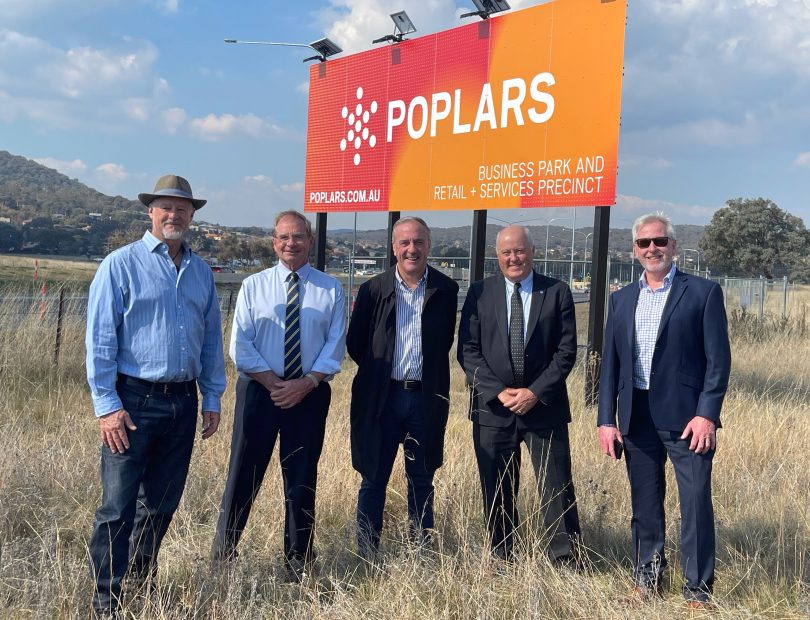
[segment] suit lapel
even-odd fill
[[[545,292],[546,286],[544,277],[534,272],[532,286],[531,303],[524,347],[527,346],[532,336],[540,315],[543,304],[546,297]]]
[[[434,274],[431,267],[427,267],[427,276],[423,308],[427,307],[428,302],[437,289]]]
[[[627,351],[633,352],[635,333],[635,317],[638,300],[640,293],[640,287],[637,280],[628,285],[631,289],[630,293],[621,308],[617,307],[620,315],[617,320],[627,322],[627,327],[621,332],[627,335]]]
[[[673,279],[670,292],[666,302],[657,333],[656,340],[659,338],[666,324],[672,315],[674,310],[687,288],[687,284],[685,274],[676,270]]]
[[[505,281],[502,275],[494,276],[493,286],[490,290],[493,297],[492,304],[494,305],[498,336],[507,352],[509,351],[508,329],[506,303],[506,294]]]

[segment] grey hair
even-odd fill
[[[532,236],[527,226],[513,224],[503,228],[497,233],[495,242],[496,248],[500,240],[501,234],[505,229],[515,227],[521,229],[526,240],[530,247],[535,248]]]
[[[394,224],[392,228],[392,244],[394,241],[393,236],[398,227],[407,223],[416,223],[424,227],[427,232],[429,243],[431,240],[431,232],[429,227],[426,222],[422,218],[414,216],[409,216],[400,219],[396,222]]]
[[[668,238],[677,241],[676,232],[671,220],[667,215],[660,211],[659,212],[642,215],[635,220],[632,227],[632,238],[634,242],[637,237],[637,233],[640,228],[645,225],[652,222],[659,222],[665,225]]]
[[[281,212],[275,217],[272,235],[274,238],[276,233],[276,228],[280,220],[285,217],[292,217],[297,219],[305,225],[306,231],[309,237],[314,237],[311,222],[302,214],[295,210],[287,210]]]

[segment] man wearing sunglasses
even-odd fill
[[[633,225],[633,253],[645,270],[637,284],[631,284],[611,295],[601,373],[598,416],[600,446],[605,454],[618,459],[623,445],[631,490],[635,585],[630,599],[641,602],[661,595],[665,566],[665,461],[670,458],[674,466],[681,507],[681,562],[685,578],[683,593],[689,608],[709,608],[715,569],[715,535],[711,491],[712,460],[717,446],[716,435],[730,371],[730,352],[722,291],[717,283],[678,271],[673,261],[677,251],[676,233],[668,217],[660,213],[641,216]]]

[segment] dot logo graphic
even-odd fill
[[[372,101],[367,109],[363,105],[363,88],[359,86],[356,92],[357,103],[353,111],[346,106],[341,109],[341,117],[346,120],[348,127],[347,135],[340,141],[340,150],[345,152],[347,148],[353,147],[355,151],[353,162],[356,167],[361,163],[360,149],[365,141],[371,149],[375,147],[377,140],[376,136],[370,133],[368,126],[371,116],[377,112],[378,106],[377,101]]]

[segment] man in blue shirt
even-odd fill
[[[341,284],[334,278],[310,266],[308,262],[314,239],[309,221],[297,211],[284,211],[276,217],[273,234],[273,247],[280,261],[277,265],[245,279],[237,299],[229,352],[239,372],[230,462],[212,552],[213,564],[233,558],[267,468],[277,437],[280,442],[280,459],[285,495],[284,559],[289,579],[298,581],[306,577],[314,556],[312,544],[318,464],[324,440],[326,420],[331,398],[328,380],[340,370],[345,350],[345,298]]]
[[[127,570],[136,583],[148,582],[156,573],[158,550],[182,495],[190,462],[198,407],[198,386],[202,396],[202,438],[215,434],[219,423],[220,399],[226,384],[222,346],[221,320],[212,271],[183,241],[194,214],[207,201],[193,198],[190,184],[182,177],[167,175],[158,180],[153,194],[139,194],[139,198],[146,207],[153,226],[141,239],[109,254],[99,267],[89,292],[86,340],[88,381],[103,443],[101,455],[102,503],[96,514],[89,546],[92,574],[96,584],[92,605],[97,616],[116,617],[121,605],[122,580]]]
[[[665,461],[671,459],[675,473],[681,509],[681,563],[685,579],[683,594],[690,609],[711,607],[715,562],[715,533],[711,491],[711,477],[721,410],[728,383],[731,360],[722,290],[717,283],[678,271],[673,261],[677,251],[676,233],[669,219],[662,213],[640,216],[633,225],[633,253],[644,268],[640,281],[615,292],[610,299],[600,382],[598,420],[600,445],[605,454],[618,459],[623,445],[631,492],[635,585],[630,600],[641,602],[661,595],[666,561],[664,503],[666,492]]]

